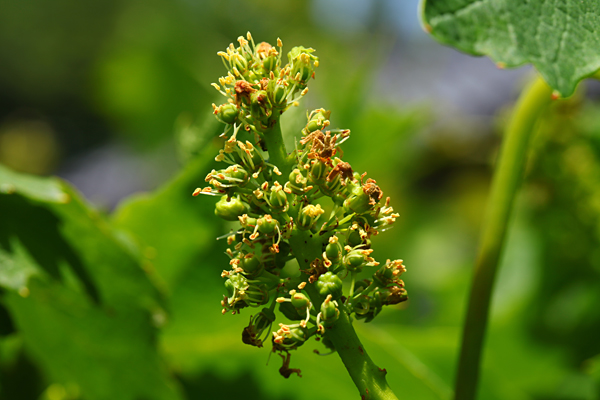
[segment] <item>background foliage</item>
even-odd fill
[[[0,160],[0,212],[0,399],[194,399],[217,398],[298,399],[355,398],[355,389],[337,356],[319,357],[311,352],[319,344],[310,342],[293,355],[293,363],[303,370],[303,377],[285,380],[278,374],[279,358],[241,343],[240,336],[252,310],[235,317],[220,315],[224,243],[213,240],[230,229],[212,214],[213,200],[190,197],[212,166],[219,126],[210,116],[214,90],[208,85],[223,73],[216,53],[249,29],[258,40],[283,39],[285,46],[302,45],[315,47],[322,62],[308,97],[282,127],[290,133],[302,126],[305,110],[321,106],[332,110],[332,125],[352,129],[352,139],[344,145],[345,156],[357,170],[375,178],[401,215],[394,230],[374,240],[381,258],[403,258],[408,266],[409,305],[386,310],[373,324],[355,324],[375,362],[387,369],[389,384],[400,397],[419,399],[448,398],[452,385],[459,335],[480,222],[494,157],[510,99],[492,118],[455,113],[454,118],[444,114],[442,102],[398,104],[373,88],[382,75],[390,88],[403,72],[393,61],[394,33],[384,18],[386,1],[372,2],[368,19],[336,28],[335,18],[325,13],[333,2],[275,2],[263,0],[212,2],[110,0],[89,2],[8,0],[0,4]],[[596,89],[592,86],[550,110],[537,136],[496,290],[484,364],[481,399],[596,399],[600,390],[600,316],[598,310],[600,263],[600,126]],[[96,173],[80,163],[82,153],[94,160],[96,149],[108,148],[113,156]],[[126,179],[126,192],[154,188],[116,203],[108,188],[122,184],[115,176]],[[56,172],[68,177],[90,196],[93,205],[62,179],[29,176]]]

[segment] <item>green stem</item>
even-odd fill
[[[288,155],[284,143],[279,119],[277,119],[275,124],[268,130],[264,132],[263,136],[269,156],[269,163],[275,165],[279,168],[286,180],[291,171],[291,166],[289,161],[288,163]]]
[[[523,172],[527,154],[528,143],[538,119],[551,103],[551,89],[541,78],[537,79],[525,89],[518,100],[507,128],[497,167],[493,179],[492,186],[481,236],[463,332],[461,351],[458,366],[455,395],[455,400],[474,400],[476,395],[481,355],[487,323],[494,280],[506,233],[512,207]]]
[[[385,378],[386,371],[377,367],[367,353],[356,334],[349,316],[342,308],[340,312],[340,316],[333,326],[327,329],[326,336],[333,344],[354,383],[359,391],[361,399],[382,400],[397,400],[396,396],[388,385]],[[295,231],[290,239],[290,245],[302,269],[310,269],[310,263],[317,258],[321,258],[322,244],[319,237],[308,231]],[[305,289],[313,303],[320,304],[324,299],[313,284],[308,284]]]
[[[333,326],[326,331],[327,337],[334,345],[353,381],[360,393],[361,399],[388,400],[397,400],[397,397],[388,385],[385,376],[387,372],[383,369],[377,367],[371,359],[362,345],[353,327],[350,318],[344,310]]]

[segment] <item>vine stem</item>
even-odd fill
[[[497,166],[495,171],[480,240],[463,332],[461,349],[458,365],[455,390],[455,400],[474,400],[476,396],[481,356],[488,319],[493,286],[513,204],[524,170],[529,142],[538,120],[552,102],[552,89],[539,77],[525,88],[518,100],[507,127]]]
[[[325,333],[327,339],[332,342],[361,396],[361,400],[398,400],[385,379],[386,371],[375,364],[369,356],[353,328],[351,318],[341,306],[339,318],[332,327],[328,327]],[[310,261],[321,257],[322,242],[320,237],[308,231],[297,231],[290,239],[290,245],[302,269],[310,269]],[[305,288],[312,302],[320,305],[324,299],[313,285],[309,284]]]

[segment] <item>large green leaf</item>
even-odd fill
[[[165,317],[161,297],[136,259],[115,237],[109,225],[94,211],[90,209],[68,185],[55,178],[37,178],[15,173],[0,166],[0,283],[0,300],[6,306],[28,351],[50,382],[76,387],[86,399],[180,399],[178,391],[173,381],[166,372],[156,348],[156,325]]]
[[[514,67],[529,63],[533,64],[548,83],[552,87],[563,96],[571,95],[580,80],[600,69],[600,3],[595,0],[532,0],[528,1],[516,0],[422,0],[422,18],[426,29],[439,41],[474,55],[487,55],[501,66]]]

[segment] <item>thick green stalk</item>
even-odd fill
[[[385,376],[387,372],[383,369],[374,364],[359,340],[353,327],[350,319],[346,312],[342,312],[333,327],[329,328],[326,333],[327,337],[334,345],[352,379],[363,399],[397,400],[396,396],[388,385]]]
[[[523,91],[516,105],[508,125],[494,176],[481,236],[464,327],[456,383],[455,400],[472,400],[476,398],[477,385],[483,344],[487,323],[493,286],[500,257],[515,196],[522,177],[527,154],[528,145],[538,119],[551,103],[552,90],[541,78],[538,78]]]
[[[376,366],[369,356],[358,338],[347,313],[342,308],[339,318],[332,327],[327,329],[326,336],[334,345],[352,379],[360,393],[361,399],[384,400],[397,400],[396,396],[388,385],[385,378],[386,371]],[[302,269],[308,269],[315,258],[321,258],[322,238],[316,237],[307,231],[296,231],[290,239],[290,245]],[[314,303],[320,304],[324,299],[313,285],[307,285],[305,289]]]
[[[288,161],[288,155],[284,143],[279,119],[277,119],[275,124],[267,131],[265,131],[263,135],[267,150],[269,154],[269,163],[277,166],[282,173],[282,176],[286,179],[291,171],[290,164]]]

